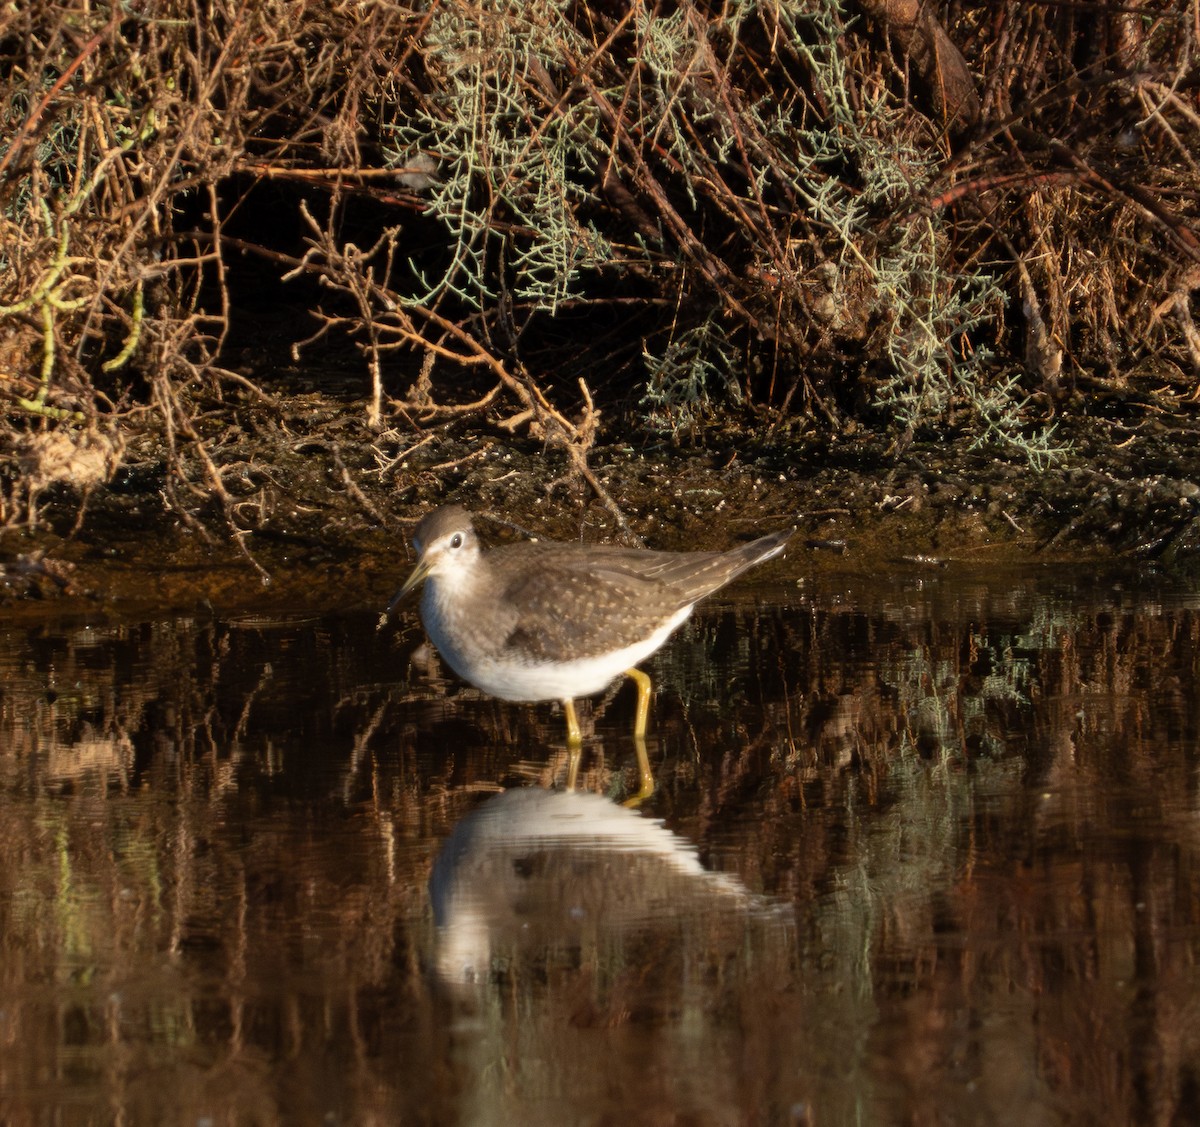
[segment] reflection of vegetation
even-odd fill
[[[479,997],[444,999],[432,985],[425,884],[431,860],[460,814],[534,758],[546,763],[555,717],[487,701],[430,673],[407,687],[379,670],[404,667],[366,621],[227,623],[203,619],[63,631],[8,631],[0,640],[0,850],[0,1005],[5,1031],[3,1119],[23,1121],[13,1108],[85,1099],[152,1123],[186,1110],[232,1121],[308,1122],[295,1108],[443,1122],[484,1094],[524,1101],[539,1092],[558,1113],[574,1099],[603,1100],[610,1077],[587,1050],[601,1037],[653,1065],[654,1084],[637,1098],[664,1109],[715,1095],[726,1110],[808,1103],[822,1121],[933,1116],[951,1105],[974,1123],[993,1105],[1031,1122],[1048,1101],[1077,1100],[1086,1118],[1144,1121],[1145,1100],[1186,1109],[1179,1084],[1196,1058],[1194,964],[1197,851],[1194,818],[1200,614],[1164,598],[1079,610],[1053,599],[940,601],[948,581],[867,607],[855,592],[810,609],[700,616],[661,657],[656,727],[661,813],[717,867],[797,908],[789,963],[725,930],[721,912],[692,935],[666,902],[644,941],[605,945],[603,919],[580,920],[590,946],[569,943],[501,970]],[[622,764],[629,700],[618,694],[589,749]],[[512,884],[540,860],[516,847]],[[686,950],[709,952],[694,976],[680,960]]]

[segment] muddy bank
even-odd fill
[[[1200,543],[1200,492],[1194,468],[1195,426],[1137,433],[1120,445],[1109,440],[1110,427],[1094,419],[1075,424],[1070,459],[1042,473],[960,443],[915,441],[901,453],[873,434],[834,441],[768,435],[711,442],[704,452],[633,442],[596,446],[587,461],[606,497],[571,470],[563,454],[477,430],[423,437],[394,432],[372,439],[351,407],[307,399],[285,411],[229,429],[217,455],[229,501],[187,514],[163,503],[165,461],[152,450],[131,452],[113,481],[85,498],[60,485],[39,497],[37,528],[5,528],[0,546],[6,609],[9,616],[69,611],[118,614],[206,606],[225,611],[382,606],[412,561],[406,538],[413,519],[450,499],[497,519],[480,527],[494,541],[510,535],[501,521],[544,536],[602,541],[640,537],[646,545],[673,549],[721,547],[781,525],[797,524],[799,534],[784,566],[800,575],[817,570],[838,570],[1129,559],[1176,567],[1194,560]]]

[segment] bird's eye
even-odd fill
[[[455,533],[450,541],[450,545],[451,549],[457,549],[461,547],[463,542],[463,537],[461,533]]]

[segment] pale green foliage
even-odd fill
[[[989,350],[967,342],[988,336],[1002,311],[1005,296],[989,273],[952,271],[953,249],[940,215],[920,215],[915,205],[937,173],[936,152],[906,136],[903,117],[883,86],[858,86],[860,102],[852,106],[843,43],[845,21],[838,0],[795,0],[771,5],[771,15],[790,35],[790,48],[805,61],[820,89],[824,117],[808,126],[796,122],[791,106],[778,102],[741,103],[738,129],[770,140],[772,154],[807,207],[810,219],[827,233],[825,253],[839,268],[833,286],[835,297],[847,294],[849,278],[868,277],[867,302],[872,321],[883,326],[874,337],[891,370],[877,390],[876,404],[893,410],[898,423],[908,430],[944,424],[954,407],[969,407],[981,428],[979,440],[1017,448],[1034,467],[1043,467],[1062,453],[1049,429],[1029,433],[1022,419],[1024,399],[1016,378],[995,379]],[[734,127],[718,96],[720,65],[714,56],[713,39],[719,35],[728,54],[745,22],[757,15],[759,0],[741,0],[730,7],[725,20],[698,20],[686,5],[666,17],[653,17],[644,9],[636,22],[644,65],[652,80],[643,87],[643,125],[654,141],[666,145],[683,170],[701,177],[712,164],[726,159],[734,142]],[[685,403],[690,390],[701,397],[696,408],[708,406],[709,391],[721,378],[728,387],[738,386],[728,373],[718,377],[719,363],[732,353],[691,349],[688,337],[678,337],[652,368],[646,403],[656,410],[655,421],[691,419]],[[699,134],[707,140],[703,153],[690,140]],[[763,192],[767,173],[762,169],[755,186]],[[880,225],[880,217],[911,216]]]
[[[726,161],[735,140],[726,108],[722,104],[714,77],[722,72],[709,38],[712,33],[728,30],[724,21],[699,20],[694,10],[685,5],[665,17],[647,6],[638,7],[634,25],[643,77],[639,90],[639,120],[650,146],[662,144],[686,174],[682,180],[695,205],[695,178],[706,176],[713,161]],[[709,149],[695,144],[697,135],[705,137]]]
[[[551,312],[573,292],[580,271],[608,260],[610,247],[594,228],[580,223],[575,210],[597,161],[595,116],[584,101],[568,100],[549,109],[544,79],[570,57],[585,55],[587,46],[562,14],[563,5],[547,0],[514,4],[487,0],[477,5],[440,5],[433,10],[425,42],[425,64],[440,80],[437,90],[421,103],[416,115],[390,127],[394,142],[388,154],[391,165],[406,166],[418,152],[435,155],[439,174],[429,197],[430,208],[452,233],[454,251],[440,278],[423,278],[407,300],[424,306],[446,289],[478,307],[493,297],[486,279],[495,273],[495,256],[503,249],[515,299],[530,301]]]
[[[939,170],[937,149],[912,133],[912,120],[883,83],[856,83],[846,47],[846,19],[837,0],[734,0],[719,17],[685,3],[666,10],[638,5],[629,20],[636,80],[601,95],[637,126],[624,133],[625,144],[636,144],[662,186],[665,168],[694,209],[706,206],[712,184],[728,168],[750,181],[737,206],[761,215],[781,178],[802,202],[812,237],[790,262],[776,231],[746,231],[763,245],[745,247],[783,277],[832,263],[834,299],[851,295],[872,328],[871,350],[889,366],[875,397],[906,431],[943,426],[958,412],[972,411],[982,440],[1016,448],[1036,467],[1060,454],[1049,431],[1028,433],[1018,381],[996,378],[985,342],[1003,311],[1003,294],[990,274],[957,270],[948,224],[940,212],[923,213],[916,202],[929,194]],[[421,47],[432,89],[410,117],[392,123],[394,166],[433,156],[440,178],[429,188],[429,208],[452,233],[452,249],[437,277],[418,277],[404,300],[422,306],[451,291],[480,309],[495,301],[501,284],[512,299],[551,311],[579,291],[582,274],[611,262],[612,249],[593,227],[580,220],[580,205],[609,149],[611,121],[600,116],[596,100],[557,85],[559,77],[584,72],[598,80],[602,69],[585,64],[595,51],[557,0],[486,1],[433,8]],[[712,409],[715,393],[739,387],[731,366],[739,354],[712,323],[679,328],[645,360],[649,376],[644,402],[653,426],[678,432]],[[728,86],[744,31],[751,22],[772,27],[806,68],[819,96],[808,101],[795,91],[749,100]],[[634,235],[651,270],[660,268],[662,248],[643,229]],[[675,265],[684,286],[705,286],[682,251]]]
[[[712,318],[679,334],[659,353],[644,352],[644,360],[649,374],[647,390],[640,404],[647,409],[647,422],[656,429],[676,435],[695,427],[712,403],[713,388],[721,387],[729,398],[738,401],[741,397],[740,389],[732,377],[734,354],[729,342],[717,323]]]
[[[68,188],[76,174],[80,130],[78,118],[79,106],[64,98],[66,110],[52,118],[47,128],[39,136],[34,152],[33,164],[45,178],[45,183],[55,190]],[[23,175],[17,179],[16,188],[5,208],[6,217],[18,223],[31,222],[37,227],[41,222],[36,213],[28,210],[36,195],[31,176]],[[41,91],[36,99],[23,90],[0,114],[0,132],[7,137],[13,136],[28,117],[35,102],[40,99]]]
[[[876,390],[876,402],[893,410],[899,423],[910,430],[945,417],[956,404],[971,408],[979,431],[973,446],[993,443],[1020,451],[1033,468],[1044,468],[1064,452],[1054,441],[1052,427],[1027,433],[1020,418],[1025,399],[1015,376],[995,378],[990,372],[991,351],[969,343],[995,323],[1006,296],[988,273],[953,274],[943,264],[949,257],[944,238],[928,216],[909,224],[899,242],[874,262],[874,275],[884,314],[880,335],[892,370]]]
[[[841,22],[838,0],[825,0],[815,13],[809,6],[786,5],[779,9],[780,19],[791,24],[800,42],[812,42],[801,35],[800,21],[823,32],[817,43],[804,49],[823,94],[831,119],[802,134],[814,164],[843,162],[854,168],[859,191],[850,192],[837,176],[819,180],[805,193],[814,218],[828,225],[841,245],[838,257],[847,271],[866,270],[872,282],[873,311],[882,322],[883,349],[892,369],[876,391],[876,404],[893,409],[898,422],[908,430],[944,422],[954,404],[969,406],[982,428],[975,443],[994,442],[1020,451],[1033,468],[1043,468],[1066,452],[1053,438],[1053,428],[1028,432],[1021,415],[1025,400],[1015,377],[996,379],[989,368],[990,350],[968,344],[996,324],[1006,297],[994,278],[983,270],[968,274],[951,271],[952,249],[939,213],[921,215],[914,204],[936,173],[932,156],[924,156],[906,138],[900,119],[879,87],[857,110],[847,102],[843,59],[836,45]],[[892,238],[869,251],[864,235],[868,216],[897,213],[910,216],[886,229]]]

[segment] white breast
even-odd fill
[[[422,619],[428,634],[446,663],[463,679],[491,696],[514,702],[560,701],[600,693],[617,677],[655,652],[689,615],[692,607],[684,607],[646,639],[609,654],[579,658],[563,663],[531,662],[523,655],[503,651],[482,654],[470,652],[455,644],[455,638],[467,624],[458,620],[434,582],[427,582],[422,599]]]

